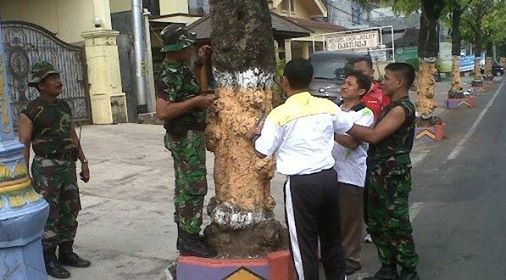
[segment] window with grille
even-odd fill
[[[280,3],[280,7],[282,11],[286,11],[295,12],[295,0],[284,0]]]
[[[202,15],[208,14],[209,12],[209,0],[188,0],[188,6],[189,14]]]
[[[352,24],[354,25],[358,25],[362,24],[362,19],[363,9],[358,4],[354,3],[353,3],[351,8],[352,10],[352,16],[351,14]]]

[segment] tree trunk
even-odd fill
[[[501,57],[500,60],[499,64],[503,67],[506,67],[506,57]]]
[[[487,55],[485,63],[485,69],[484,74],[487,80],[492,80],[493,78],[493,69],[492,71],[493,65],[493,58]]]
[[[285,231],[279,222],[273,219],[274,200],[270,193],[270,180],[274,174],[274,162],[271,158],[259,159],[254,152],[252,143],[245,138],[246,132],[256,124],[266,114],[272,109],[272,86],[275,66],[274,47],[270,14],[266,0],[253,1],[247,0],[210,0],[211,7],[213,56],[213,71],[217,84],[216,93],[218,97],[216,114],[209,118],[206,132],[208,149],[215,153],[214,174],[216,197],[208,209],[213,223],[205,229],[209,242],[222,256],[235,257],[255,256],[279,249],[287,244]]]
[[[459,98],[464,98],[462,82],[461,83],[460,66],[460,55],[453,55],[452,60],[452,83],[451,88],[448,94],[448,98],[452,99]]]
[[[437,26],[441,11],[445,7],[443,1],[433,0],[424,0],[421,4],[422,9],[421,20],[421,24],[418,42],[419,69],[417,83],[417,103],[416,101],[417,110],[424,120],[430,118],[435,107],[436,107],[434,99],[435,91],[435,84],[434,75],[436,72],[435,64],[439,49],[439,35]]]
[[[434,62],[426,61],[420,58],[419,63],[419,69],[417,81],[417,100],[416,104],[417,110],[420,114],[423,119],[429,119],[433,111],[436,106],[434,101],[435,85],[434,75],[437,71]]]
[[[460,71],[460,59],[461,37],[460,27],[462,11],[460,6],[456,0],[452,8],[452,23],[451,25],[452,29],[451,33],[452,47],[452,83],[451,88],[449,94],[449,98],[463,97],[462,89],[462,85]]]
[[[483,14],[480,9],[476,18],[476,30],[474,41],[474,51],[475,57],[474,74],[473,83],[481,83],[482,79],[481,69],[480,67],[482,48],[482,24]]]
[[[474,73],[473,83],[480,82],[482,81],[481,66],[480,68],[481,57],[476,57],[476,53],[475,55]]]
[[[493,57],[492,59],[493,53],[493,47],[492,43],[488,42],[487,44],[486,51],[486,57],[484,75],[485,73],[485,78],[488,80],[492,80],[493,78],[493,68],[492,70],[493,64]]]

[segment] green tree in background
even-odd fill
[[[439,50],[439,41],[438,22],[447,4],[447,1],[439,0],[392,0],[394,1],[383,0],[382,3],[393,6],[394,11],[405,14],[421,11],[420,18],[420,28],[418,44],[419,71],[417,77],[417,98],[416,103],[417,111],[423,120],[431,120],[434,109],[436,107],[434,99],[435,93],[435,86],[434,75],[436,72],[436,65],[435,65]],[[360,0],[359,3],[366,6],[370,4],[370,1]]]
[[[481,55],[484,47],[488,49],[487,55],[489,62],[489,66],[486,74],[491,74],[492,51],[493,45],[502,43],[506,37],[504,30],[504,27],[506,23],[506,0],[472,0],[470,4],[464,12],[462,16],[462,38],[467,41],[472,42],[475,58],[475,63],[474,78],[475,82],[479,82],[482,78],[480,68]]]

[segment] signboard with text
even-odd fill
[[[375,48],[379,47],[379,37],[377,31],[372,31],[370,32],[365,32],[350,34],[341,34],[326,38],[327,50],[333,51],[342,50],[360,49]]]

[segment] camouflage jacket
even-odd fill
[[[161,65],[156,76],[155,82],[156,86],[156,93],[157,97],[172,102],[180,102],[198,95],[199,93],[199,87],[197,81],[197,79],[188,66],[182,63],[168,63],[164,61]],[[185,113],[180,117],[186,124],[199,123],[205,123],[206,115],[206,111],[198,108],[194,108]]]
[[[392,109],[397,106],[401,106],[405,113],[405,120],[401,127],[392,134],[376,144],[371,144],[368,153],[368,163],[369,167],[381,167],[389,170],[399,168],[407,168],[411,167],[411,163],[409,155],[413,145],[415,130],[415,106],[410,102],[408,97],[405,97],[392,102],[384,108],[379,118],[376,123],[379,123],[387,114]]]
[[[32,145],[34,153],[39,156],[53,158],[65,158],[73,152],[75,147],[71,139],[72,117],[71,109],[65,101],[57,98],[53,104],[49,103],[41,97],[39,97],[28,103],[22,111],[33,123],[32,138]]]

